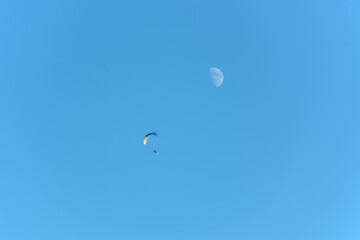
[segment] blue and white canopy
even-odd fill
[[[144,144],[146,144],[148,139],[151,135],[157,136],[159,135],[155,132],[151,132],[151,133],[146,134],[144,138]]]

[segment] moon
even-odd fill
[[[213,83],[216,87],[220,87],[222,85],[224,78],[222,71],[219,69],[214,67],[209,69],[210,75],[212,79]]]

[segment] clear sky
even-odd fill
[[[151,240],[242,240],[320,240],[360,240],[360,109],[360,2],[356,0],[248,1],[78,1],[74,0],[44,1],[19,1],[1,0],[0,8],[0,240],[98,240],[102,239]],[[215,88],[208,73],[211,67],[219,67],[225,75],[223,86]],[[149,139],[149,146],[142,143],[143,136],[153,130],[160,135]],[[158,155],[151,152],[156,140]]]

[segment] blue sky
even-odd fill
[[[70,240],[125,239],[129,240],[152,239],[224,239],[228,240],[299,239],[355,240],[360,238],[360,163],[359,93],[360,87],[360,58],[359,1],[262,1],[5,1],[0,4],[0,239],[65,239]],[[220,88],[213,87],[208,71],[209,67],[218,67],[224,72],[225,80]],[[160,135],[149,140],[149,147],[142,144],[143,135],[156,130]],[[158,155],[151,153],[155,141]]]

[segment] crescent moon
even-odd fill
[[[224,78],[222,71],[220,69],[213,67],[215,68],[210,68],[209,70],[211,78],[212,78],[213,84],[217,87],[221,86],[223,82]]]

